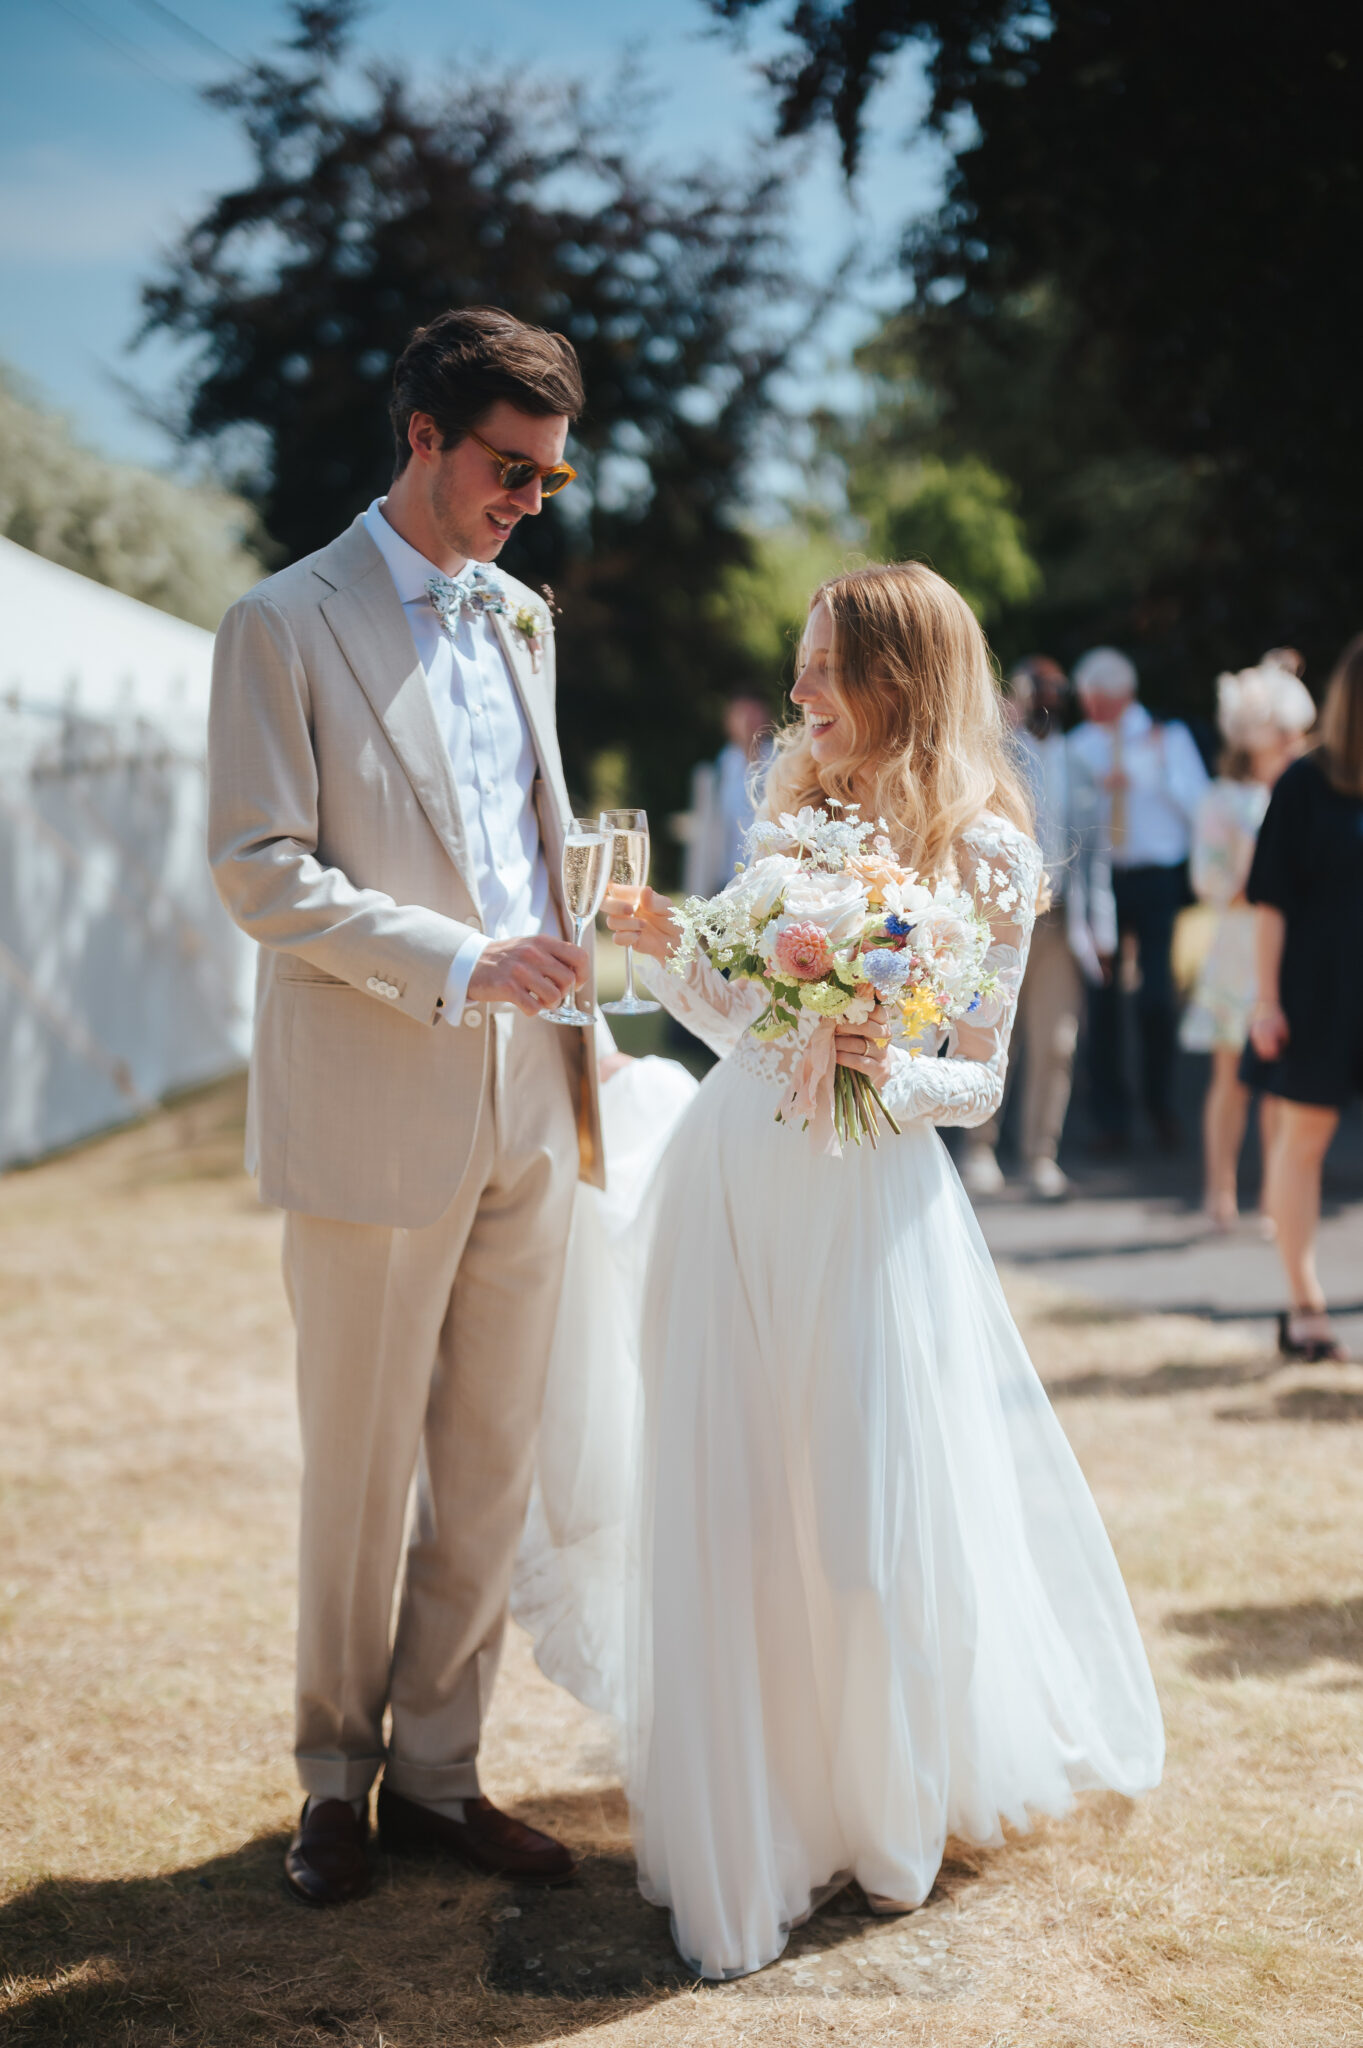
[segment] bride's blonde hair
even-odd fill
[[[833,620],[828,673],[851,726],[851,743],[839,762],[819,767],[812,757],[810,731],[803,721],[780,731],[761,792],[761,813],[772,816],[829,799],[860,805],[863,819],[885,820],[896,858],[928,878],[952,871],[954,843],[983,810],[994,811],[1031,835],[1034,829],[1032,804],[1014,760],[985,637],[969,605],[949,583],[921,562],[870,566],[830,578],[814,592],[809,610],[823,600]]]

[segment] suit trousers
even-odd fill
[[[1140,977],[1134,1000],[1139,1039],[1141,1091],[1145,1109],[1158,1128],[1172,1122],[1177,1040],[1177,999],[1172,970],[1173,928],[1180,909],[1189,901],[1187,865],[1114,867],[1112,879],[1119,942],[1134,937]],[[1127,1079],[1123,1024],[1124,1004],[1119,957],[1109,984],[1088,991],[1088,1060],[1094,1117],[1104,1134],[1120,1137],[1129,1135],[1131,1104]]]
[[[1064,907],[1056,905],[1036,920],[1026,970],[1018,1000],[1012,1043],[1021,1056],[1020,1152],[1027,1168],[1043,1157],[1055,1160],[1069,1104],[1082,1001],[1081,975],[1069,945]],[[1002,1108],[978,1134],[976,1142],[996,1147],[1005,1115]],[[1016,1066],[1009,1064],[1009,1090]]]
[[[295,1320],[302,1455],[296,1754],[303,1789],[320,1797],[360,1798],[383,1766],[390,1787],[419,1803],[476,1796],[479,1734],[499,1663],[513,1564],[525,1513],[579,1161],[575,1117],[557,1028],[510,1013],[489,1016],[495,1038],[472,1155],[455,1199],[435,1224],[406,1229],[287,1214],[284,1237],[285,1282]]]

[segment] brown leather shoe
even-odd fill
[[[340,1904],[361,1897],[368,1891],[370,1880],[366,1849],[368,1815],[357,1817],[351,1804],[342,1798],[307,1801],[285,1857],[285,1876],[292,1893],[308,1904],[320,1906]]]
[[[522,1882],[552,1885],[566,1883],[575,1873],[576,1861],[569,1851],[553,1838],[499,1811],[483,1796],[464,1800],[464,1821],[449,1819],[380,1785],[377,1806],[378,1831],[383,1848],[393,1854],[449,1853],[485,1872],[510,1877]]]

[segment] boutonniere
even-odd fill
[[[547,608],[542,611],[532,603],[523,604],[511,615],[510,622],[512,628],[523,640],[530,654],[533,671],[538,671],[543,648],[544,635],[551,627],[553,613],[559,609],[550,586],[542,586]]]
[[[528,603],[522,605],[511,614],[510,623],[512,628],[524,642],[530,654],[533,671],[538,671],[542,650],[544,632],[548,623],[546,618],[536,606]]]

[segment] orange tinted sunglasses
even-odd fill
[[[513,491],[522,489],[538,476],[543,496],[548,497],[555,495],[576,478],[577,472],[571,465],[562,462],[545,467],[521,456],[509,456],[497,451],[475,434],[467,436],[498,466],[502,488]]]

